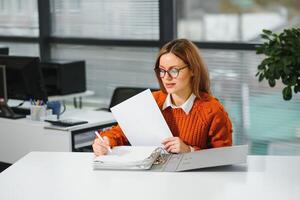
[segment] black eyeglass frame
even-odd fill
[[[160,78],[164,78],[167,72],[169,76],[173,78],[177,78],[179,75],[180,71],[188,67],[188,65],[186,65],[180,68],[173,67],[167,70],[160,68],[161,67],[154,68],[154,71],[158,74]],[[176,76],[171,75],[170,71],[172,70],[176,70]],[[160,74],[164,73],[163,74],[163,75]]]

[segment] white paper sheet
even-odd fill
[[[149,88],[144,91],[117,105],[111,108],[112,113],[132,146],[161,146],[162,140],[168,137],[172,137],[172,134],[157,104]]]
[[[110,153],[107,155],[95,157],[94,161],[99,161],[110,164],[128,164],[142,162],[149,157],[154,152],[157,147],[147,146],[148,147],[134,146],[117,146],[112,149],[112,153]]]
[[[141,170],[150,169],[153,164],[158,157],[159,156],[160,156],[162,152],[162,148],[149,146],[117,146],[112,149],[112,153],[107,154],[109,155],[104,155],[97,157],[94,158],[93,163],[93,168],[96,169],[115,169],[120,170],[118,169],[125,170]]]

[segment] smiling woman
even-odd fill
[[[164,45],[157,56],[156,63],[154,68],[161,90],[152,93],[174,137],[166,138],[161,142],[169,153],[184,153],[203,149],[220,147],[232,145],[232,125],[227,113],[219,101],[211,95],[210,84],[208,72],[203,60],[196,46],[191,41],[184,39],[177,39]],[[128,141],[121,129],[118,125],[111,129],[101,133],[104,140],[95,139],[93,146],[94,153],[99,156],[107,153],[108,146],[127,145]]]

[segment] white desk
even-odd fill
[[[74,150],[75,146],[74,138],[85,130],[94,130],[105,124],[114,123],[115,121],[111,113],[103,111],[90,111],[80,110],[70,110],[63,114],[61,118],[72,118],[85,120],[90,123],[76,126],[64,131],[60,130],[43,129],[49,123],[43,122],[38,122],[23,118],[23,119],[14,120],[2,118],[0,118],[0,161],[8,163],[13,163],[31,151],[70,151]]]
[[[139,200],[147,200],[164,199],[181,200],[185,199],[226,200],[300,200],[300,157],[268,156],[248,156],[248,166],[244,165],[240,165],[202,170],[194,172],[182,172],[176,173],[172,172],[124,171],[93,171],[91,162],[94,154],[88,153],[84,153],[32,152],[4,171],[0,175],[0,199],[11,200],[34,200],[38,199],[51,200],[61,200],[70,199],[74,200],[91,199],[101,199],[118,200],[122,199]]]

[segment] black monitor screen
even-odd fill
[[[0,47],[0,54],[7,55],[9,54],[9,48],[7,47]]]
[[[6,78],[5,67],[4,65],[0,65],[0,101],[7,101],[6,86]]]
[[[39,64],[40,62],[38,57],[11,56],[0,55],[0,65],[6,65],[6,79],[7,93],[8,99],[28,100],[30,99],[47,101],[47,96],[43,79],[41,71]]]

